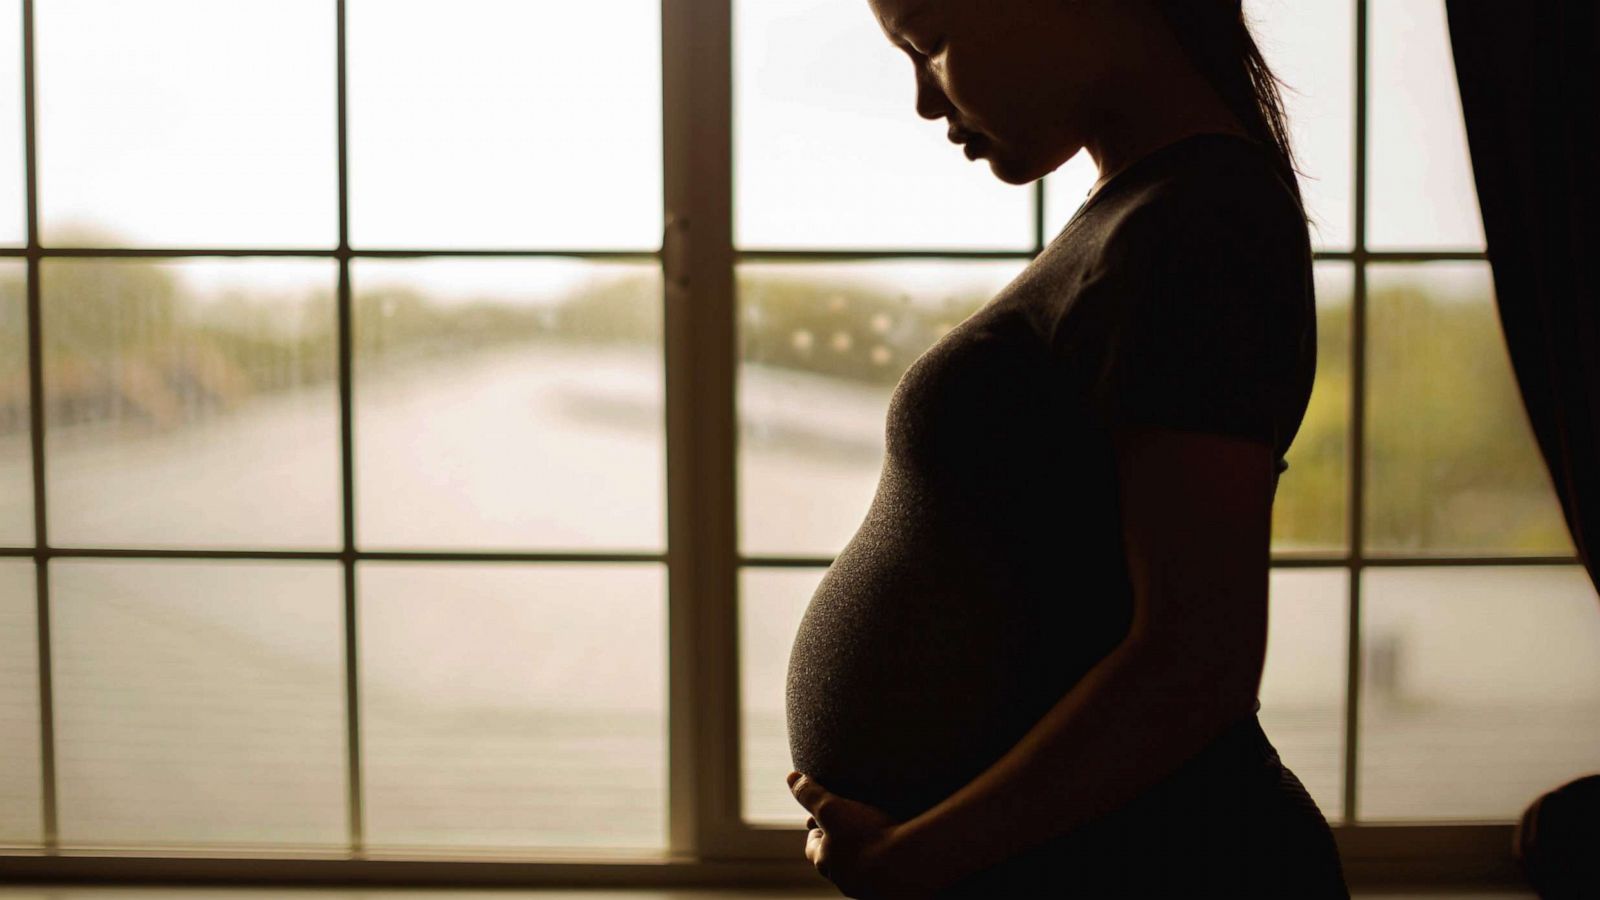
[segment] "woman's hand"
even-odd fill
[[[805,854],[821,874],[836,885],[846,897],[862,900],[926,900],[935,896],[945,880],[931,867],[912,857],[898,822],[881,809],[833,793],[802,773],[791,773],[787,780],[797,801],[810,812]]]

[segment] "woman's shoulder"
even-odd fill
[[[1204,248],[1206,252],[1250,254],[1278,251],[1309,253],[1309,238],[1303,205],[1268,149],[1252,141],[1217,134],[1214,140],[1184,142],[1185,146],[1173,148],[1159,163],[1146,167],[1108,203],[1101,234],[1107,248],[1173,251],[1185,247]]]

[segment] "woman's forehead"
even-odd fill
[[[891,35],[901,34],[907,28],[937,7],[943,5],[944,0],[870,0],[875,14],[884,30]]]

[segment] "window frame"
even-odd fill
[[[0,548],[2,557],[35,562],[44,844],[35,850],[0,852],[0,880],[86,878],[349,883],[658,885],[819,883],[801,852],[804,828],[750,824],[742,820],[737,579],[743,567],[827,567],[829,557],[741,556],[737,546],[737,308],[734,271],[741,262],[912,259],[1032,259],[1047,241],[1043,179],[1034,185],[1034,248],[1025,251],[741,250],[734,245],[733,0],[661,0],[664,232],[659,251],[353,249],[349,243],[345,0],[336,0],[338,241],[332,249],[46,248],[39,245],[35,116],[34,0],[22,0],[26,245],[0,249],[0,259],[24,259],[27,271],[28,362],[35,535],[32,548]],[[663,269],[667,545],[664,553],[413,553],[360,551],[355,541],[350,267],[355,258],[492,257],[657,261]],[[665,853],[580,859],[543,855],[494,860],[463,853],[429,859],[369,852],[364,842],[356,591],[357,564],[371,560],[453,562],[633,562],[668,566],[668,846]],[[51,546],[46,528],[45,430],[39,273],[46,258],[120,258],[293,257],[337,260],[342,547],[322,552],[153,550]],[[50,638],[49,562],[78,558],[338,561],[343,571],[344,654],[350,846],[341,854],[101,853],[60,848],[57,825]],[[1343,569],[1349,576],[1343,796],[1345,816],[1334,828],[1351,883],[1521,882],[1510,848],[1511,822],[1363,823],[1357,806],[1362,571],[1382,567],[1577,564],[1577,557],[1368,557],[1363,553],[1367,271],[1369,264],[1488,260],[1486,251],[1368,251],[1367,246],[1368,0],[1351,0],[1354,28],[1353,214],[1351,250],[1315,252],[1315,260],[1344,263],[1353,273],[1345,552],[1273,556],[1273,567]]]

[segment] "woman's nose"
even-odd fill
[[[941,118],[953,111],[953,107],[939,85],[924,68],[919,66],[917,72],[917,85],[916,108],[919,115],[930,120]]]

